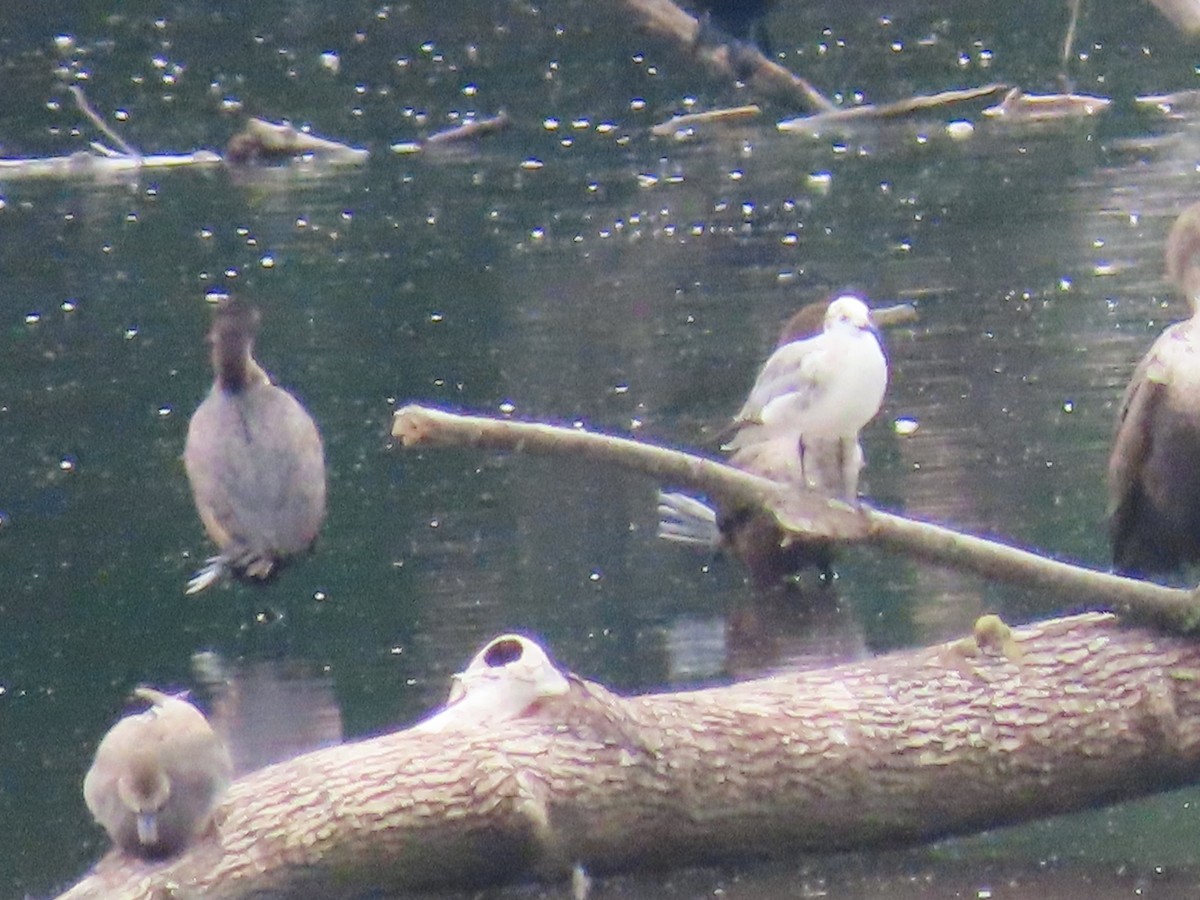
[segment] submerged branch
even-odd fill
[[[951,567],[969,570],[985,577],[1037,587],[1088,607],[1109,609],[1182,633],[1192,633],[1200,624],[1200,607],[1194,592],[1170,588],[1061,562],[995,541],[863,506],[858,511],[814,493],[804,498],[795,490],[782,495],[779,484],[710,459],[634,440],[557,426],[455,414],[410,404],[396,413],[392,434],[405,445],[467,446],[584,458],[631,469],[663,481],[713,496],[721,503],[764,505],[779,517],[781,527],[803,537],[807,532],[796,524],[822,516],[815,507],[828,508],[835,517],[862,517],[865,526],[856,533],[881,547]],[[849,527],[845,539],[857,536]]]
[[[65,156],[0,159],[0,176],[6,180],[52,178],[118,179],[138,174],[142,171],[213,165],[223,163],[237,164],[261,161],[302,160],[317,160],[321,163],[359,165],[367,160],[370,152],[296,129],[288,123],[277,124],[253,118],[229,141],[224,158],[211,150],[198,150],[190,153],[145,155],[128,143],[106,123],[90,105],[80,87],[71,85],[70,91],[80,110],[101,133],[121,149],[116,150],[96,141],[89,142],[91,152],[81,151]]]

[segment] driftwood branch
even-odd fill
[[[920,112],[987,98],[1007,90],[1007,86],[1003,84],[990,84],[983,87],[951,90],[931,95],[920,95],[885,104],[867,104],[817,113],[780,122],[777,127],[781,131],[787,133],[810,133],[833,126],[849,125],[868,120],[884,120],[904,117]]]
[[[700,63],[721,77],[745,82],[751,90],[766,96],[776,97],[809,109],[829,111],[838,108],[808,81],[767,58],[752,45],[709,44],[698,40],[700,29],[698,20],[668,0],[621,0],[624,7],[636,17],[636,21],[644,31],[673,43],[679,48],[693,55]]]
[[[469,120],[459,125],[430,135],[421,142],[421,146],[431,148],[462,143],[500,132],[508,128],[513,123],[507,112],[502,111],[495,116]]]
[[[290,122],[274,123],[258,118],[250,118],[239,132],[232,136],[225,149],[225,162],[237,164],[259,161],[284,161],[293,159],[320,160],[327,163],[350,165],[365,164],[370,152],[296,128]]]
[[[448,710],[406,731],[311,753],[245,776],[235,783],[218,813],[217,831],[175,859],[156,864],[111,854],[59,900],[150,900],[173,895],[231,899],[268,896],[352,897],[529,879],[564,880],[579,865],[592,874],[913,842],[1054,814],[1189,783],[1200,777],[1200,646],[1191,641],[1117,626],[1111,615],[1087,614],[1010,631],[992,617],[960,641],[823,670],[784,674],[714,689],[623,698],[587,681],[555,671],[537,646],[515,635],[498,638],[458,677]]]
[[[1113,610],[1182,633],[1193,633],[1200,625],[1200,604],[1194,591],[1169,588],[1057,561],[995,541],[863,506],[856,510],[813,493],[803,497],[798,491],[783,493],[775,482],[738,470],[715,460],[641,442],[576,429],[477,416],[458,415],[418,406],[407,406],[396,413],[392,434],[405,445],[457,445],[584,458],[632,469],[662,481],[714,496],[719,502],[741,505],[764,505],[778,516],[781,527],[805,537],[805,522],[827,518],[825,510],[837,520],[862,518],[862,527],[824,528],[818,534],[859,535],[881,547],[943,565],[965,569],[989,578],[1034,586],[1084,606]]]
[[[180,154],[144,154],[124,140],[89,104],[81,88],[74,84],[69,90],[81,112],[105,137],[120,149],[114,149],[96,141],[90,142],[91,152],[81,151],[66,156],[0,159],[0,177],[6,180],[51,178],[66,179],[90,179],[125,178],[143,171],[267,160],[299,159],[307,161],[318,160],[323,164],[360,165],[369,157],[369,151],[324,138],[296,129],[288,123],[277,124],[253,118],[229,142],[224,157],[210,150],[201,150]]]
[[[811,115],[791,120],[779,126],[786,131],[807,131],[839,124],[846,125],[865,120],[897,118],[917,112],[988,97],[1007,89],[1003,84],[943,92],[933,95],[911,97],[892,103],[840,108],[807,80],[766,57],[755,46],[740,42],[712,43],[702,39],[700,22],[670,0],[619,0],[646,32],[669,41],[720,77],[743,82],[751,92],[763,97],[774,98],[812,111]],[[701,123],[738,121],[753,114],[747,106],[733,111],[715,111],[712,116],[699,113],[662,123],[655,127],[654,133],[671,135]]]
[[[761,110],[757,105],[752,104],[735,107],[711,110],[674,116],[668,120],[652,127],[651,132],[656,137],[676,136],[687,133],[699,126],[715,124],[725,124],[743,122],[760,116]]]

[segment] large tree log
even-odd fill
[[[155,865],[112,854],[62,898],[259,897],[354,897],[375,889],[409,891],[531,878],[562,879],[578,864],[596,873],[771,855],[913,842],[1086,807],[1194,781],[1200,774],[1200,646],[1186,640],[1118,626],[1111,615],[1088,614],[1009,631],[991,616],[981,620],[973,638],[830,669],[775,676],[720,688],[622,699],[591,683],[552,672],[535,644],[504,636],[485,649],[461,678],[460,699],[438,717],[403,732],[312,753],[253,773],[235,783],[222,808],[218,832],[180,857]]]

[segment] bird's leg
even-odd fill
[[[858,503],[858,494],[857,489],[859,476],[863,462],[861,451],[855,438],[844,437],[838,440],[838,452],[840,469],[842,476],[842,498],[853,505]]]
[[[800,475],[802,483],[809,489],[813,489],[817,486],[814,481],[810,479],[807,473],[805,464],[806,448],[804,439],[802,435],[798,441],[798,451],[800,467]]]

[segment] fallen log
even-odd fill
[[[1111,615],[1086,614],[1010,630],[993,617],[983,617],[971,638],[823,670],[771,676],[726,687],[622,698],[593,683],[555,671],[536,644],[514,635],[494,639],[459,678],[446,711],[406,731],[308,754],[245,776],[234,784],[218,814],[217,832],[174,859],[155,864],[112,853],[59,900],[149,900],[166,896],[351,898],[378,892],[462,888],[525,879],[561,881],[584,869],[594,874],[909,843],[1070,811],[1192,782],[1200,776],[1200,644],[1119,625]]]

